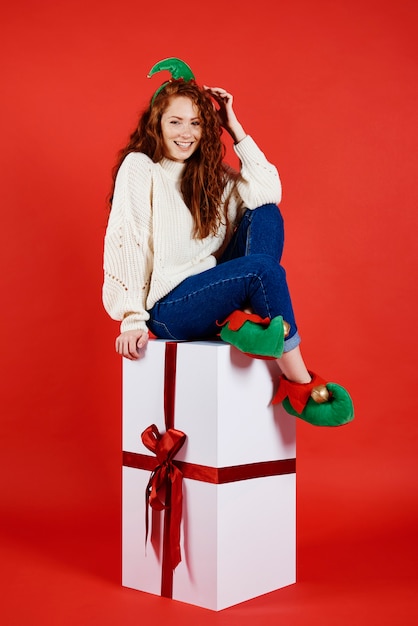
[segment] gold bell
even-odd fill
[[[324,385],[318,385],[312,389],[311,394],[310,394],[312,398],[315,402],[320,404],[328,401],[330,395],[328,390],[326,386]]]
[[[284,337],[287,337],[290,331],[290,325],[287,321],[283,320]]]

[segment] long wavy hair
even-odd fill
[[[143,152],[156,164],[164,158],[164,147],[161,129],[161,118],[173,97],[180,96],[187,97],[196,105],[201,122],[202,134],[198,148],[186,162],[181,182],[181,190],[183,198],[191,213],[194,221],[194,236],[200,240],[215,232],[224,218],[226,224],[227,201],[222,210],[222,197],[226,182],[226,174],[224,165],[225,147],[221,140],[222,129],[212,100],[207,92],[193,81],[186,82],[181,79],[168,82],[155,97],[140,117],[137,126],[130,136],[128,144],[119,151],[117,161],[113,171],[113,184],[110,196],[110,206],[112,202],[116,176],[122,162],[130,152]]]

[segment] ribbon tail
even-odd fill
[[[171,483],[168,483],[166,488],[167,502],[167,506],[164,515],[163,546],[161,572],[161,594],[163,597],[172,598],[173,584],[173,570],[171,560],[171,546],[170,542],[171,518],[171,509],[170,505],[171,499]]]
[[[149,494],[148,489],[147,487],[145,494],[145,554],[146,552],[146,548],[148,539],[149,531]]]
[[[171,490],[171,517],[170,540],[171,562],[172,569],[174,570],[181,561],[180,536],[182,513],[182,504],[183,500],[182,493],[182,474],[176,467],[172,477]]]
[[[149,509],[154,508],[158,509],[159,508],[155,501],[159,502],[156,496],[156,490],[155,486],[156,478],[155,472],[152,472],[145,491],[145,549],[147,544],[149,533]]]

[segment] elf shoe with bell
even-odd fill
[[[312,372],[309,372],[312,379],[309,383],[298,383],[290,381],[282,374],[279,387],[272,401],[273,405],[281,402],[284,408],[288,413],[316,426],[338,426],[346,424],[354,419],[354,409],[351,397],[343,387],[335,383],[327,383],[324,379]]]
[[[271,319],[267,317],[263,318],[255,314],[245,312],[241,310],[236,310],[221,323],[217,324],[222,327],[220,334],[221,339],[229,343],[248,355],[258,358],[269,359],[276,359],[281,357],[283,352],[284,340],[289,332],[290,328],[289,324],[280,316]]]

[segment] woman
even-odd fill
[[[127,146],[122,150],[116,168],[109,221],[105,238],[103,303],[110,317],[121,321],[121,332],[116,341],[116,351],[127,359],[138,359],[144,352],[150,330],[156,337],[173,340],[195,340],[213,337],[220,333],[222,338],[252,355],[276,359],[282,373],[279,389],[272,402],[282,401],[287,412],[319,425],[338,425],[354,418],[351,399],[343,388],[322,379],[307,370],[299,348],[300,341],[284,271],[280,264],[283,245],[283,222],[277,205],[281,199],[281,185],[277,171],[242,127],[234,112],[232,95],[222,88],[199,87],[191,77],[176,78],[160,86],[141,118]],[[221,139],[222,128],[231,135],[241,166],[239,173],[223,163],[224,149]]]

